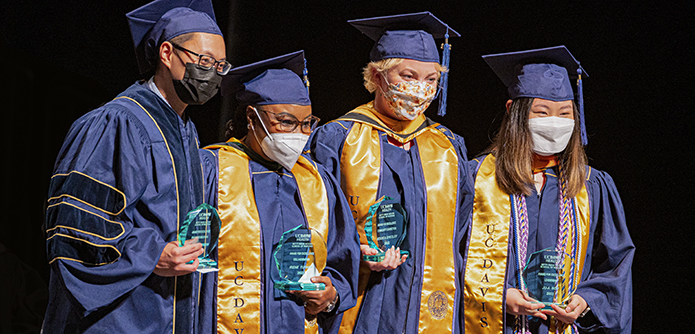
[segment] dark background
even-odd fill
[[[307,57],[314,113],[326,122],[371,99],[361,83],[361,68],[367,63],[372,41],[345,22],[351,19],[428,10],[463,35],[452,40],[448,113],[443,119],[436,116],[436,102],[427,111],[428,116],[443,123],[466,139],[470,158],[484,149],[498,126],[507,97],[505,88],[480,57],[485,54],[566,45],[591,76],[584,80],[587,128],[589,135],[588,156],[593,167],[610,172],[621,194],[630,231],[637,248],[633,266],[634,300],[633,325],[635,334],[657,330],[686,330],[694,304],[688,275],[693,273],[693,213],[692,206],[693,170],[692,136],[694,87],[692,57],[695,40],[692,28],[695,11],[689,1],[622,2],[604,1],[485,1],[479,4],[463,1],[213,1],[218,23],[225,33],[228,60],[237,66],[303,49]],[[139,78],[125,13],[148,1],[35,0],[31,1],[3,1],[0,5],[0,59],[2,87],[2,162],[0,166],[0,242],[48,281],[48,273],[41,225],[53,163],[71,123],[83,114],[109,100]],[[197,126],[203,145],[224,140],[222,128],[234,103],[218,96],[204,106],[187,109]]]

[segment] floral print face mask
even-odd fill
[[[389,106],[393,112],[403,120],[413,120],[424,112],[429,106],[436,94],[436,90],[435,85],[415,80],[400,82],[396,84],[391,84],[386,81],[388,85],[388,90],[383,93]]]

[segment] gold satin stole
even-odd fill
[[[455,317],[453,313],[456,291],[456,280],[454,239],[458,193],[458,156],[452,143],[453,137],[444,133],[436,128],[439,124],[424,126],[426,116],[422,115],[412,122],[402,122],[391,120],[377,113],[372,102],[357,108],[339,119],[354,122],[346,138],[341,155],[341,187],[350,205],[360,238],[361,244],[367,244],[364,226],[369,207],[377,201],[377,193],[380,181],[379,177],[382,166],[380,131],[402,143],[415,140],[420,154],[426,189],[426,222],[411,222],[411,224],[424,223],[426,227],[423,282],[421,289],[421,300],[419,322],[419,333],[440,333],[451,332]],[[360,268],[357,305],[344,313],[339,333],[352,333],[357,319],[371,271],[363,262]]]
[[[251,180],[252,176],[249,167],[249,157],[241,150],[231,145],[213,145],[206,149],[218,149],[219,176],[218,181],[218,209],[221,220],[221,227],[218,245],[218,252],[217,325],[218,333],[231,334],[255,334],[260,333],[263,315],[261,311],[262,293],[261,289],[262,275],[266,268],[261,268],[261,225]],[[314,162],[301,156],[291,172],[297,183],[303,209],[308,225],[327,238],[329,218],[327,193],[322,179]],[[305,333],[318,333],[318,326],[305,322]],[[228,143],[241,143],[236,139],[232,138]]]
[[[511,214],[510,195],[504,192],[498,187],[495,176],[495,157],[488,154],[481,163],[475,181],[475,190],[473,212],[464,283],[465,330],[467,334],[474,333],[504,333],[504,301],[509,241]],[[576,198],[576,216],[579,221],[579,231],[571,231],[570,233],[578,232],[579,258],[575,280],[575,286],[579,281],[588,243],[589,223],[589,205],[588,194],[585,186]],[[568,249],[577,246],[568,241]]]

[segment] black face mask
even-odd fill
[[[173,80],[173,84],[176,92],[181,101],[189,105],[202,105],[212,98],[218,91],[222,80],[222,76],[218,75],[214,68],[207,70],[198,67],[198,65],[193,63],[185,63],[186,69],[183,80]]]

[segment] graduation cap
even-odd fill
[[[216,34],[222,36],[221,32],[216,23],[213,7],[210,0],[155,0],[126,14],[136,52],[139,69],[142,75],[154,68],[161,43],[183,34],[197,32]]]
[[[222,95],[235,94],[239,102],[246,105],[261,105],[282,104],[311,105],[308,90],[308,83],[304,51],[300,50],[292,53],[234,68],[223,78],[221,86]]]
[[[515,52],[486,55],[482,57],[506,86],[511,99],[523,97],[540,98],[555,101],[561,101],[574,100],[574,93],[570,79],[577,79],[577,95],[581,130],[582,144],[586,145],[588,141],[586,135],[584,116],[584,110],[582,80],[582,75],[588,76],[580,64],[572,55],[565,46],[528,50]]]
[[[403,58],[426,62],[434,62],[439,63],[439,53],[434,38],[444,38],[445,42],[442,46],[443,51],[441,65],[449,69],[450,51],[451,47],[448,41],[448,37],[459,37],[461,35],[429,12],[414,13],[352,20],[347,22],[376,42],[370,53],[370,61],[376,61],[391,58]],[[440,92],[439,115],[443,116],[446,111],[446,100],[448,80],[448,72],[442,72],[439,84]]]

